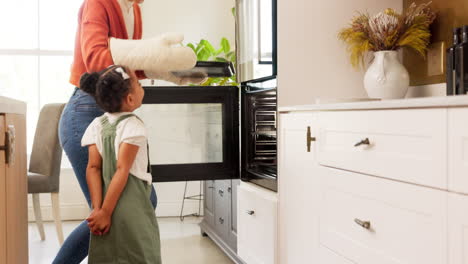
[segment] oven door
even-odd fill
[[[224,87],[209,87],[189,86],[183,87],[169,86],[167,87],[145,87],[145,96],[142,106],[135,112],[144,122],[148,131],[149,153],[153,178],[153,182],[188,181],[228,179],[239,178],[239,88],[234,86]]]

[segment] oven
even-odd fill
[[[145,86],[144,104],[138,111],[139,116],[144,120],[149,132],[150,157],[152,168],[153,181],[158,182],[237,179],[250,182],[277,192],[277,47],[276,43],[277,27],[277,0],[236,0],[236,74],[241,86],[185,86],[181,87],[173,86],[159,87]]]
[[[242,96],[241,117],[242,126],[241,127],[241,179],[261,186],[277,192],[277,100],[276,79],[272,77],[259,80],[253,82],[243,83],[241,87]]]

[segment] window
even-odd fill
[[[63,103],[67,102],[73,90],[73,86],[68,81],[73,52],[75,34],[77,25],[79,8],[83,0],[17,0],[13,1],[2,1],[2,7],[0,11],[0,33],[2,37],[0,43],[0,95],[10,97],[27,102],[27,139],[28,153],[31,152],[38,114],[43,105],[49,103]]]

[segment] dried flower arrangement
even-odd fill
[[[360,13],[352,19],[349,27],[345,28],[339,32],[338,38],[347,44],[350,55],[351,62],[354,67],[358,67],[364,64],[364,58],[368,51],[372,51],[397,50],[403,47],[414,49],[421,55],[425,57],[431,34],[429,28],[430,24],[434,21],[436,15],[429,6],[431,2],[417,6],[413,2],[404,14],[399,14],[393,9],[389,8],[371,17],[368,13]]]

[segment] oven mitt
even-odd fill
[[[126,66],[134,70],[143,70],[148,78],[164,80],[178,84],[197,83],[201,83],[206,78],[181,78],[174,75],[170,72],[187,70],[191,69],[195,66],[197,59],[196,55],[191,48],[180,46],[184,38],[182,34],[174,33],[168,33],[160,36],[141,40],[131,40],[112,38],[110,40],[110,49],[114,64]]]

